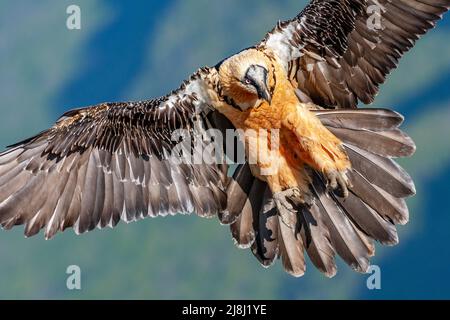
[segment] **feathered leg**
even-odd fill
[[[327,180],[327,187],[331,190],[340,189],[344,197],[348,197],[348,188],[350,185],[347,175],[347,171],[351,168],[351,165],[342,143],[337,137],[324,126],[314,113],[310,111],[308,105],[302,104],[298,105],[289,105],[284,108],[284,115],[282,125],[289,130],[294,132],[299,143],[299,147],[292,150],[304,163],[313,169],[323,174]]]

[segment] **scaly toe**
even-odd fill
[[[339,190],[341,191],[341,195],[345,198],[347,198],[349,194],[349,190],[352,186],[347,176],[346,171],[341,171],[335,170],[326,174],[327,182],[327,187],[328,191],[334,191]]]
[[[298,188],[291,188],[284,191],[274,194],[273,198],[277,207],[278,211],[280,217],[282,222],[289,227],[293,229],[296,227],[298,211],[297,206],[305,204],[308,199],[308,195],[306,195]]]

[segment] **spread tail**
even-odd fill
[[[305,270],[305,251],[314,265],[327,276],[331,277],[336,274],[335,254],[337,254],[357,272],[366,272],[369,266],[369,258],[374,255],[374,241],[387,245],[394,245],[398,243],[396,224],[406,224],[409,219],[409,212],[404,199],[415,194],[415,188],[412,179],[393,159],[399,157],[411,156],[415,151],[414,141],[399,129],[404,117],[395,112],[383,109],[358,109],[356,110],[321,110],[315,112],[324,125],[342,141],[352,164],[352,168],[348,175],[352,185],[349,196],[343,199],[338,192],[327,191],[325,178],[319,172],[311,172],[312,182],[310,187],[313,200],[310,205],[298,207],[296,232],[288,232],[285,225],[279,216],[267,184],[253,177],[247,164],[238,167],[228,188],[229,203],[233,203],[224,223],[230,223],[233,237],[238,246],[244,248],[251,247],[253,253],[263,266],[270,266],[277,258],[281,258],[286,271],[295,276],[302,276]]]

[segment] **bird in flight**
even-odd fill
[[[413,141],[399,129],[403,119],[398,113],[385,109],[357,108],[359,104],[370,104],[388,75],[396,66],[402,55],[412,48],[416,40],[434,26],[450,6],[450,0],[312,0],[302,12],[291,20],[279,23],[261,42],[222,61],[215,66],[200,69],[173,92],[161,98],[136,102],[104,103],[67,112],[50,128],[31,138],[11,146],[0,155],[0,223],[5,230],[23,224],[27,238],[44,229],[47,239],[71,226],[78,235],[97,228],[114,227],[121,220],[129,222],[149,217],[194,213],[202,217],[218,217],[221,223],[230,226],[232,236],[239,248],[249,248],[263,266],[268,267],[280,258],[286,271],[295,277],[305,274],[305,256],[329,278],[336,274],[336,254],[357,272],[367,272],[376,241],[386,245],[398,244],[396,225],[406,224],[410,216],[404,199],[416,193],[412,179],[393,159],[412,155],[416,149]],[[237,159],[238,150],[244,150],[243,162],[239,160],[232,176],[230,162]],[[201,156],[201,161],[179,161],[175,155]],[[231,139],[217,140],[216,133],[239,132]],[[206,152],[211,145],[216,146],[212,152]],[[218,144],[223,152],[217,155]]]

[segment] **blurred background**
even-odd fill
[[[411,53],[407,54],[382,90],[373,106],[394,108],[406,116],[405,129],[416,141],[419,150],[413,158],[400,161],[416,180],[418,195],[410,200],[411,221],[406,227],[399,227],[400,243],[397,247],[378,247],[373,263],[381,267],[381,290],[368,290],[366,285],[367,275],[356,274],[340,261],[338,276],[328,280],[311,266],[303,278],[296,279],[284,274],[279,262],[268,270],[261,268],[251,252],[235,248],[227,227],[220,226],[217,220],[203,220],[195,216],[152,219],[128,225],[121,223],[115,230],[96,231],[77,238],[72,231],[58,235],[53,241],[45,241],[42,234],[32,239],[24,239],[22,227],[9,232],[0,231],[0,298],[65,299],[333,299],[450,298],[450,16],[446,16],[438,27],[421,40]],[[214,65],[223,58],[255,43],[280,20],[293,17],[305,6],[306,0],[226,0],[108,1],[104,0],[34,1],[0,1],[0,148],[48,128],[67,109],[109,101],[144,99],[162,95],[174,88],[200,66]],[[82,291],[69,291],[66,287],[66,267],[77,264],[82,269]],[[73,3],[81,7],[82,30],[67,30],[66,25],[66,8]]]

